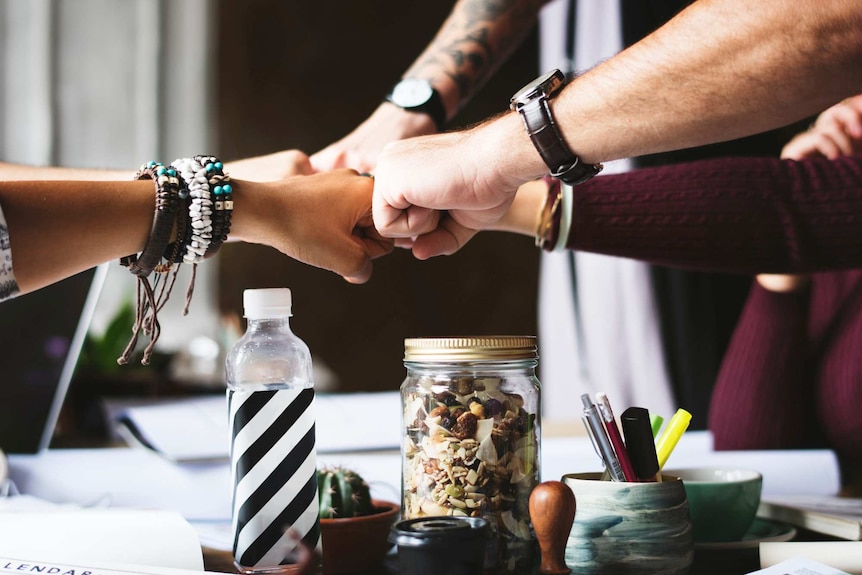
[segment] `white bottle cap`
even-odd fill
[[[287,317],[291,316],[292,301],[291,290],[288,288],[268,288],[264,289],[250,289],[244,290],[243,296],[244,316],[249,319],[258,319]]]

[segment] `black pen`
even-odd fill
[[[630,407],[621,414],[621,422],[625,438],[626,449],[638,480],[643,481],[661,481],[658,462],[648,410],[638,407]]]

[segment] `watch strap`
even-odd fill
[[[550,109],[549,100],[545,97],[538,97],[518,107],[520,113],[529,136],[540,155],[550,170],[552,176],[570,185],[576,185],[582,183],[600,172],[602,168],[602,164],[587,164],[583,162],[569,149],[557,127]]]
[[[417,106],[405,107],[400,105],[392,99],[392,93],[388,93],[385,100],[409,112],[424,113],[430,116],[434,123],[439,133],[444,130],[446,122],[446,111],[442,97],[438,91],[432,87],[429,99],[425,102]]]

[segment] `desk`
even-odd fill
[[[108,498],[113,506],[154,507],[176,510],[191,521],[230,521],[230,490],[227,462],[176,465],[145,449],[107,448],[50,451],[38,456],[10,456],[10,474],[22,492],[60,503],[71,502],[88,505],[99,499]],[[344,464],[355,468],[367,477],[375,498],[398,501],[400,497],[400,457],[397,451],[371,453],[326,454],[318,457],[319,463]],[[543,479],[557,479],[564,473],[595,470],[597,463],[595,454],[585,438],[543,437],[542,465]],[[759,562],[756,548],[743,551],[697,551],[691,575],[741,575],[756,570]],[[806,457],[819,457],[818,461],[807,460],[804,465],[806,483],[837,491],[837,465],[831,455],[811,452]],[[705,465],[702,450],[704,439],[694,434],[686,434],[674,454],[673,466]],[[228,551],[207,550],[205,557],[207,569],[218,571],[233,571],[232,560]],[[376,573],[380,575],[397,572],[397,561],[391,560]],[[764,489],[781,486],[765,473]],[[720,458],[728,459],[733,455],[725,453]],[[775,472],[771,463],[767,470]]]

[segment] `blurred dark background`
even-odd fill
[[[280,0],[223,1],[218,3],[217,103],[219,155],[228,160],[296,147],[311,154],[347,134],[373,111],[391,87],[433,37],[454,4],[452,0],[433,2],[402,0],[287,2]],[[376,261],[372,281],[362,286],[349,285],[337,275],[298,263],[267,247],[232,244],[225,246],[220,257],[219,301],[222,312],[232,317],[241,315],[242,289],[258,287],[291,287],[294,299],[293,330],[308,343],[314,358],[335,372],[339,391],[397,389],[403,379],[403,339],[409,337],[479,334],[536,334],[538,252],[529,238],[489,232],[476,237],[457,254],[420,263],[404,250]],[[504,110],[511,94],[538,74],[538,41],[534,32],[451,124],[451,128],[468,125]]]

